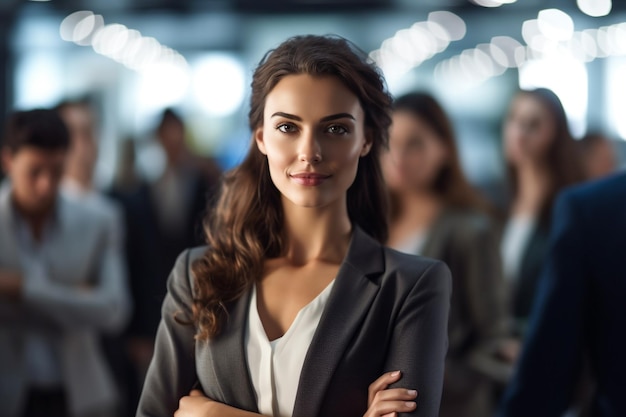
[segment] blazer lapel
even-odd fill
[[[356,226],[347,255],[339,270],[334,286],[304,361],[293,411],[293,416],[309,417],[318,415],[326,391],[336,368],[348,344],[360,327],[362,321],[379,289],[375,277],[384,270],[384,261],[381,245]]]
[[[214,370],[214,375],[220,376],[214,382],[219,385],[225,402],[252,412],[258,412],[256,397],[250,377],[245,351],[244,338],[251,293],[249,290],[245,295],[236,300],[229,311],[227,323],[220,337],[210,341],[210,361]]]

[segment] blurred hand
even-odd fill
[[[389,385],[396,382],[401,378],[401,371],[395,371],[383,375],[371,384],[368,391],[368,409],[364,417],[396,417],[399,412],[411,412],[415,410],[417,406],[415,400],[418,394],[416,390],[406,389],[402,388],[386,389]]]
[[[5,270],[0,270],[0,297],[6,298],[11,300],[15,300],[19,299],[22,291],[22,287],[23,281],[22,276],[18,272]]]
[[[507,362],[512,364],[516,362],[520,354],[521,348],[521,343],[519,339],[510,338],[503,341],[497,350],[496,355],[501,358]]]

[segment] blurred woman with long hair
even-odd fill
[[[511,313],[515,320],[513,332],[515,336],[523,337],[532,305],[536,287],[548,248],[548,239],[551,223],[552,208],[556,195],[565,187],[581,181],[584,177],[575,142],[570,132],[565,111],[559,99],[551,90],[540,88],[534,90],[518,92],[512,99],[503,129],[504,150],[511,190],[510,206],[502,238],[501,247],[505,279],[510,289]]]
[[[489,416],[492,410],[494,381],[504,381],[508,375],[509,367],[497,358],[500,343],[505,336],[503,314],[503,289],[501,277],[501,268],[496,236],[487,205],[465,178],[461,166],[452,125],[440,104],[427,93],[411,93],[397,99],[394,104],[388,151],[383,156],[383,172],[390,191],[391,215],[389,246],[405,252],[422,255],[445,261],[452,272],[454,289],[452,297],[449,324],[449,346],[440,416],[469,417]]]

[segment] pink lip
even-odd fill
[[[316,186],[321,184],[331,176],[317,173],[307,172],[300,173],[292,174],[289,176],[298,184],[306,186]]]

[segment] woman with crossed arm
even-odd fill
[[[377,416],[392,415],[437,416],[442,388],[451,279],[445,263],[399,253],[383,246],[387,238],[387,207],[379,160],[381,149],[386,143],[391,101],[380,75],[363,53],[339,37],[301,36],[287,40],[265,56],[254,73],[249,120],[253,138],[245,160],[224,178],[218,203],[205,223],[208,246],[187,251],[181,255],[170,277],[155,347],[155,354],[146,379],[137,416],[243,416]]]

